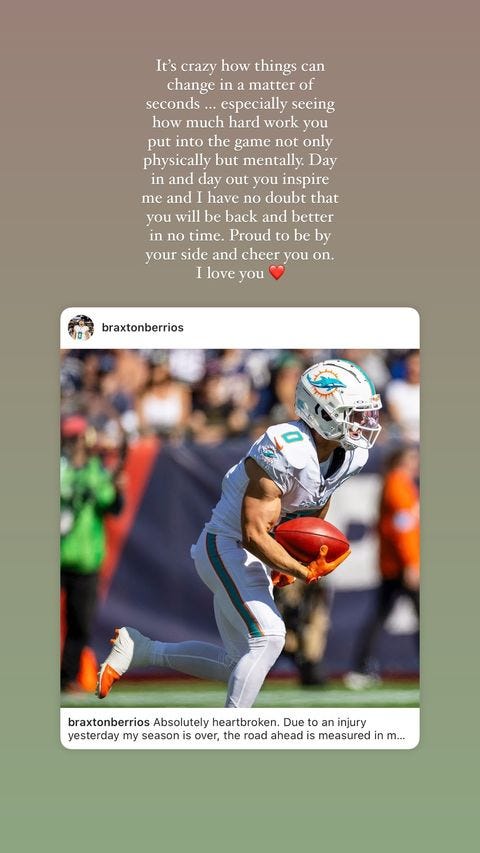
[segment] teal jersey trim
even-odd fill
[[[243,600],[233,580],[230,576],[219,554],[216,542],[216,536],[211,533],[207,533],[206,542],[208,556],[211,564],[215,572],[225,589],[233,605],[247,626],[250,636],[257,638],[263,636],[263,632],[253,614]]]
[[[312,509],[308,510],[300,510],[296,512],[288,513],[282,516],[281,521],[282,523],[286,521],[291,520],[298,518],[314,516],[318,514],[323,507],[317,506]]]

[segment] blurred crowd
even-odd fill
[[[229,437],[260,435],[269,424],[294,419],[294,395],[298,378],[307,367],[326,358],[346,358],[360,365],[372,379],[383,400],[382,421],[384,428],[379,440],[416,444],[419,440],[419,355],[417,351],[373,350],[194,350],[89,350],[74,349],[61,352],[62,419],[75,415],[83,416],[97,436],[98,446],[115,450],[143,436],[155,435],[173,441],[190,440],[202,443],[215,443]]]

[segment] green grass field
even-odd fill
[[[346,689],[341,682],[333,682],[325,688],[301,688],[293,681],[270,679],[263,687],[255,706],[263,708],[346,707],[419,707],[418,682],[408,682],[388,681],[369,689],[354,691]],[[225,700],[225,687],[212,682],[177,681],[165,680],[161,681],[123,681],[114,687],[109,697],[101,701],[91,694],[76,694],[62,695],[61,707],[89,707],[106,708],[110,707],[161,708],[185,707],[222,708]]]

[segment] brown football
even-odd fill
[[[325,556],[327,563],[335,560],[347,551],[350,546],[348,540],[340,530],[330,523],[324,520],[310,516],[292,519],[278,525],[274,532],[274,537],[285,549],[289,554],[303,564],[307,564],[316,559],[319,554],[321,545],[327,545],[328,551]]]

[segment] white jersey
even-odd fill
[[[81,326],[77,324],[74,327],[75,339],[80,340],[87,340],[90,336],[90,331],[87,325]]]
[[[246,458],[252,458],[266,473],[281,490],[281,511],[279,522],[292,517],[317,513],[328,501],[335,490],[344,482],[363,468],[368,458],[368,451],[360,448],[345,450],[339,447],[333,453],[327,463],[319,463],[315,444],[309,427],[300,420],[272,426],[256,441],[242,460],[228,471],[223,480],[221,497],[206,527],[207,532],[232,537],[238,541],[242,541],[241,516],[242,503],[248,480],[244,464]]]

